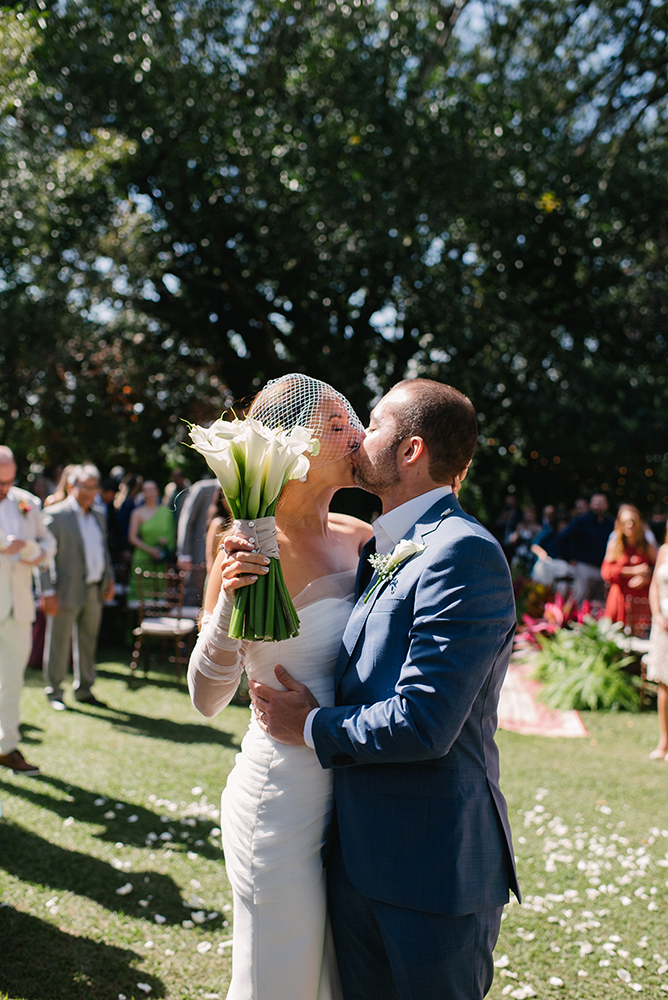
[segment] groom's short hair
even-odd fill
[[[410,398],[395,409],[394,415],[396,420],[399,441],[411,436],[420,436],[426,445],[429,458],[429,474],[435,483],[451,484],[456,476],[466,469],[473,457],[477,443],[478,430],[475,410],[470,400],[454,387],[428,379],[415,378],[403,380],[391,388],[407,391]]]

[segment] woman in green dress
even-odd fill
[[[144,503],[133,509],[130,519],[128,537],[134,548],[132,559],[128,597],[131,601],[137,601],[136,569],[156,571],[163,571],[173,553],[175,540],[174,517],[172,511],[160,505],[160,497],[157,485],[154,481],[145,481],[142,488]]]

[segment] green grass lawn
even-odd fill
[[[127,688],[129,655],[106,655],[95,692],[110,705],[55,714],[46,704],[39,673],[29,670],[23,701],[24,754],[43,768],[42,779],[21,778],[2,768],[0,792],[4,815],[0,823],[0,997],[4,1000],[113,1000],[160,996],[174,1000],[225,997],[230,972],[231,896],[219,842],[219,796],[248,722],[247,709],[231,706],[214,721],[201,718],[171,676],[154,673],[136,691]],[[668,993],[668,766],[646,759],[656,740],[656,715],[598,714],[584,717],[591,737],[575,740],[527,737],[501,732],[502,785],[509,804],[525,904],[508,906],[496,954],[497,972],[490,998],[563,997],[593,1000],[628,996],[635,991],[654,998]]]

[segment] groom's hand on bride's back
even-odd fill
[[[282,743],[290,745],[304,745],[303,735],[306,718],[313,709],[319,707],[317,700],[306,686],[295,680],[283,666],[279,665],[275,669],[276,677],[286,690],[280,691],[253,679],[249,681],[251,701],[258,723],[271,737]]]

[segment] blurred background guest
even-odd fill
[[[174,513],[175,531],[178,533],[179,518],[189,491],[190,482],[180,469],[174,469],[172,473],[170,481],[165,489],[162,503]]]
[[[641,630],[640,619],[649,625],[649,589],[655,558],[654,547],[647,541],[644,525],[638,509],[632,505],[622,505],[617,515],[614,534],[609,542],[601,569],[601,577],[610,584],[605,607],[605,615],[615,621],[621,621],[635,632]]]
[[[542,532],[542,525],[537,519],[536,509],[531,503],[522,509],[520,520],[514,532],[509,535],[508,541],[513,551],[511,566],[523,572],[530,572],[536,557],[530,549],[534,539]]]
[[[614,521],[607,515],[608,501],[606,495],[601,493],[592,495],[588,512],[574,518],[559,534],[557,540],[559,557],[569,562],[573,568],[574,582],[571,594],[574,604],[580,604],[584,599],[602,601],[604,597],[604,587],[600,568],[606,553],[609,537],[614,528]]]
[[[136,569],[159,571],[163,571],[173,556],[175,540],[174,517],[172,511],[161,505],[158,487],[154,481],[148,480],[142,484],[141,492],[143,503],[134,507],[130,517],[128,536],[130,544],[135,547],[132,556],[128,596],[130,600],[137,600]]]
[[[140,475],[128,474],[123,477],[114,500],[114,505],[117,512],[117,522],[122,536],[124,549],[130,552],[129,533],[129,525],[132,512],[137,504],[143,481]]]
[[[69,490],[68,480],[71,472],[77,467],[76,464],[69,464],[63,467],[58,483],[54,491],[47,496],[43,505],[46,508],[67,498]]]

